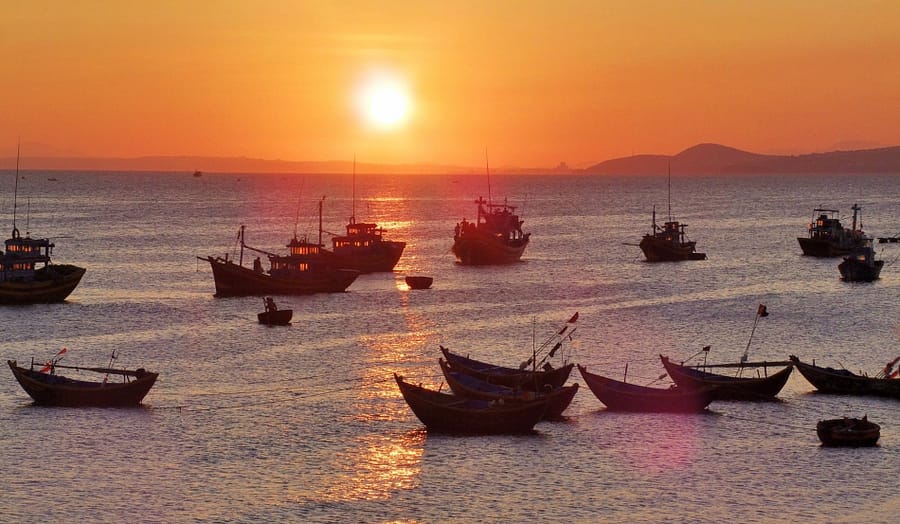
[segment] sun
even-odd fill
[[[388,130],[395,129],[403,125],[408,119],[411,109],[411,100],[408,87],[398,75],[382,72],[368,76],[360,82],[357,92],[357,104],[359,112],[367,124],[379,130]]]

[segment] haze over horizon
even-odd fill
[[[483,165],[486,147],[493,165],[582,167],[635,154],[673,155],[699,143],[716,143],[759,154],[794,154],[900,145],[900,108],[895,91],[900,79],[900,4],[880,1],[852,2],[797,0],[782,2],[545,1],[445,2],[430,1],[214,2],[131,4],[99,0],[87,4],[50,1],[6,5],[0,21],[0,56],[8,66],[0,91],[0,158],[15,157],[17,142],[32,146],[21,155],[126,158],[153,156],[239,157],[318,162],[357,159],[375,164]]]

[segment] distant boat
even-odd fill
[[[858,220],[861,209],[859,205],[855,204],[852,206],[853,214],[851,229],[845,229],[837,217],[839,210],[817,208],[813,210],[813,219],[808,226],[808,236],[797,238],[804,255],[816,257],[834,257],[849,254],[854,248],[861,247],[866,243],[866,237],[862,230],[861,224]]]
[[[866,447],[875,446],[880,437],[880,425],[870,422],[865,415],[862,419],[852,418],[843,418],[818,421],[816,429],[817,435],[824,446],[841,447]]]
[[[505,200],[503,204],[493,204],[490,188],[490,172],[486,157],[486,169],[488,180],[489,197],[487,201],[480,197],[474,202],[477,206],[476,222],[470,222],[465,219],[455,225],[454,240],[451,250],[462,265],[486,265],[509,264],[519,261],[530,240],[530,233],[523,232],[522,227],[524,222],[515,212],[516,206],[509,205]]]
[[[704,390],[698,390],[675,387],[666,389],[649,387],[631,384],[588,372],[586,368],[579,364],[578,368],[587,385],[598,399],[611,411],[644,412],[696,413],[704,411],[709,403],[713,400],[712,389]]]
[[[291,309],[279,309],[271,297],[267,297],[264,299],[265,311],[258,314],[258,323],[266,325],[289,325],[291,321],[293,313]]]
[[[5,241],[5,251],[0,254],[0,304],[25,304],[63,302],[78,285],[86,270],[77,266],[65,264],[52,264],[50,256],[55,245],[47,238],[31,239],[27,232],[23,238],[16,226],[16,207],[18,178],[18,150],[17,152],[16,181],[14,196],[13,225],[11,237]]]
[[[336,267],[329,254],[321,247],[321,201],[319,207],[320,234],[319,243],[311,243],[305,238],[301,240],[295,235],[287,245],[290,252],[286,255],[280,255],[246,245],[244,239],[244,226],[242,225],[238,234],[240,245],[240,257],[237,264],[226,257],[197,257],[209,262],[212,268],[217,297],[259,295],[302,295],[325,292],[344,292],[356,279],[360,271]],[[265,255],[269,259],[270,269],[264,270],[259,256],[254,260],[252,268],[243,266],[243,256],[246,249]]]
[[[640,242],[639,246],[648,262],[682,261],[689,260],[705,260],[707,254],[696,252],[696,242],[686,240],[685,229],[687,225],[671,219],[671,172],[669,171],[668,197],[669,219],[661,228],[656,221],[656,211],[654,206],[652,211],[651,232],[645,235]]]
[[[842,262],[838,266],[841,277],[844,281],[853,282],[870,282],[879,279],[881,270],[884,265],[884,260],[875,260],[875,251],[871,238],[866,237],[861,245],[853,248],[849,256],[844,257]]]
[[[339,267],[357,270],[361,273],[384,272],[392,271],[398,262],[406,246],[406,242],[385,240],[383,236],[385,230],[374,223],[356,222],[355,211],[355,160],[354,158],[352,212],[346,227],[346,235],[332,237],[332,252],[335,264]]]
[[[202,172],[198,170],[197,170],[193,172],[193,177],[200,177],[202,176]]]
[[[35,370],[33,359],[30,369],[20,367],[11,359],[8,364],[17,380],[25,391],[31,396],[35,403],[40,405],[77,407],[84,406],[101,406],[106,407],[139,405],[156,381],[158,374],[149,372],[142,368],[130,370],[95,367],[65,366],[52,361],[45,366],[43,370]],[[103,381],[88,381],[75,379],[56,374],[56,369],[65,369],[98,373],[106,376]],[[109,375],[120,376],[122,381],[108,381]]]
[[[407,382],[395,372],[394,377],[405,401],[416,416],[426,427],[429,431],[470,434],[513,434],[530,432],[542,418],[547,408],[547,401],[542,399],[529,402],[508,402],[471,399],[443,393]]]
[[[801,362],[798,357],[791,355],[790,359],[799,372],[820,392],[833,394],[850,395],[879,396],[900,399],[900,379],[896,370],[892,367],[897,364],[900,358],[894,360],[875,376],[857,375],[845,369],[837,369]]]

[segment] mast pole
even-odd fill
[[[322,247],[322,234],[323,230],[322,221],[322,215],[323,203],[325,196],[323,195],[322,199],[319,201],[318,210],[319,225],[318,230],[319,230],[318,235],[318,244]]]
[[[354,154],[353,166],[352,177],[352,213],[350,219],[351,224],[355,223],[355,188],[356,166],[356,155]]]
[[[489,199],[488,201],[489,207],[492,205],[492,194],[491,189],[490,174],[487,148],[485,148],[486,169],[488,185]]]
[[[668,204],[668,218],[669,222],[672,222],[671,205],[671,165],[669,162],[668,167],[668,196],[667,200]]]
[[[14,203],[13,226],[13,230],[14,234],[17,230],[16,223],[17,195],[17,190],[19,178],[19,172],[20,150],[20,140],[17,144],[17,153],[16,170],[14,190]],[[15,234],[12,236],[16,236]]]

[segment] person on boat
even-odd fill
[[[260,259],[261,258],[257,256],[254,261],[253,264],[253,270],[258,273],[263,273],[262,264]]]
[[[272,298],[273,297],[266,297],[265,300],[265,306],[266,312],[272,312],[277,311],[277,306]]]

